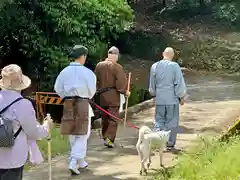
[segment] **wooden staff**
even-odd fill
[[[129,96],[127,96],[126,101],[125,111],[124,122],[124,131],[126,127],[127,116],[128,104]],[[130,89],[131,75],[131,71],[128,76],[128,82],[127,91],[131,90]]]
[[[49,126],[49,133],[47,141],[48,139],[48,159],[49,173],[49,180],[52,180],[52,162],[51,147],[51,126]],[[49,124],[51,125],[52,124],[52,120],[50,114],[47,114],[46,119],[49,123],[50,122]]]

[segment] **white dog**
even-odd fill
[[[139,131],[139,135],[137,145],[136,143],[136,148],[140,157],[141,162],[141,166],[140,175],[144,174],[143,173],[147,174],[147,168],[148,168],[150,167],[151,163],[151,146],[152,140],[156,140],[161,143],[160,144],[159,147],[160,165],[163,166],[163,162],[162,164],[163,158],[163,152],[169,139],[171,131],[163,131],[153,132],[150,128],[146,126],[142,126]],[[148,160],[147,165],[147,167],[146,169],[145,166],[147,160]]]

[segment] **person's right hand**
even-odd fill
[[[53,129],[54,128],[54,124],[52,120],[48,121],[50,120],[45,120],[43,124],[44,125],[48,125],[49,129]]]
[[[130,96],[131,92],[130,91],[126,91],[125,95],[128,97]]]
[[[180,99],[180,105],[183,106],[185,102],[184,99],[184,97],[183,97],[181,98]]]

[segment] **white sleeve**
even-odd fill
[[[15,110],[15,112],[14,112],[24,132],[28,137],[29,140],[36,140],[47,137],[48,135],[48,125],[40,125],[36,118],[35,110],[34,109],[30,101],[25,99],[18,102],[20,103],[15,105],[18,106],[24,107],[25,110],[23,111],[19,111]]]
[[[62,98],[64,97],[64,87],[63,76],[62,71],[58,76],[55,82],[54,89],[57,94]]]
[[[96,85],[97,79],[95,74],[90,70],[90,72],[87,80],[87,84],[89,96],[89,97],[91,100],[93,96],[94,96],[96,92]]]

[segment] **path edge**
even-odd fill
[[[138,113],[142,111],[150,108],[154,106],[155,104],[155,100],[153,97],[152,99],[144,101],[144,102],[137,104],[128,108],[127,113],[127,117],[132,117],[133,115]],[[125,110],[121,112],[120,115],[121,118],[124,117],[125,113]]]

